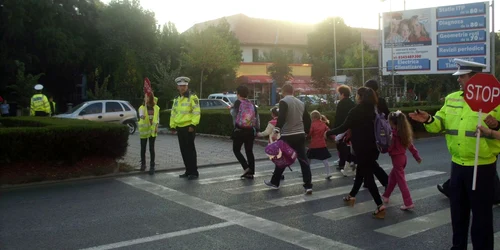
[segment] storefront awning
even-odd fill
[[[245,75],[237,78],[237,83],[240,84],[267,84],[272,83],[272,79],[270,76],[266,75]]]

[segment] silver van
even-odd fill
[[[97,100],[91,101],[84,102],[74,107],[71,111],[53,117],[79,119],[104,122],[110,122],[123,124],[128,126],[130,134],[133,134],[137,128],[137,112],[133,106],[128,101],[118,100]]]

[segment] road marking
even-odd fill
[[[204,185],[217,183],[228,182],[232,181],[241,180],[239,174],[235,174],[237,175],[229,175],[210,178],[200,178],[198,181],[199,184]],[[272,170],[258,171],[257,170],[254,176],[255,177],[259,177],[268,176],[272,173],[274,172],[274,166],[272,166]],[[321,164],[315,164],[311,165],[311,170],[322,168],[324,168],[324,166],[321,162]],[[288,172],[290,170],[286,169],[284,173]],[[299,170],[300,172],[300,168],[299,166]]]
[[[223,191],[232,194],[237,194],[235,195],[257,192],[264,191],[270,189],[263,183],[259,183],[261,184],[257,184],[240,187],[224,189]],[[302,177],[297,178],[289,179],[282,180],[280,184],[280,188],[297,185],[303,183]],[[313,177],[312,180],[313,183],[318,182],[323,182],[328,181],[323,178],[327,175],[321,173],[321,177]],[[338,179],[344,177],[341,172],[334,172],[330,180]],[[393,167],[392,166],[384,166],[382,169],[387,170]]]
[[[227,172],[233,170],[238,170],[242,172],[243,171],[241,165],[242,164],[237,163],[233,164],[219,166],[216,166],[208,168],[201,168],[197,170],[200,172],[200,175],[205,175],[215,173],[224,172],[222,173]],[[272,166],[274,169],[274,166],[271,161],[257,161],[256,164],[256,168],[268,166]],[[175,171],[166,173],[166,175],[175,176],[177,176],[184,173],[185,171],[186,170],[181,170],[179,171]]]
[[[359,248],[339,242],[278,223],[262,218],[245,213],[217,204],[195,197],[186,194],[164,186],[149,182],[137,177],[128,177],[116,179],[120,181],[134,187],[151,193],[168,200],[190,208],[215,217],[263,234],[307,249],[357,249]]]
[[[267,202],[273,204],[277,206],[285,206],[302,203],[310,201],[322,199],[340,195],[348,193],[352,189],[352,185],[353,184],[349,185],[313,192],[313,195],[306,196],[304,195],[300,195],[290,196],[272,200],[266,201]],[[406,175],[406,180],[408,181],[420,179],[437,175],[443,174],[447,173],[445,172],[429,170],[419,172],[411,173]],[[377,187],[382,186],[377,180]]]
[[[161,240],[197,233],[215,229],[222,228],[234,225],[233,223],[229,222],[224,222],[222,223],[214,224],[212,225],[194,228],[173,232],[157,235],[125,241],[109,244],[88,248],[81,250],[104,250],[113,249],[130,246],[140,244]]]
[[[421,233],[440,226],[447,224],[451,222],[450,208],[445,209],[441,210],[432,213],[417,217],[413,219],[381,228],[374,230],[374,231],[388,235],[400,238],[405,238],[416,234]]]
[[[355,204],[354,207],[342,207],[334,209],[324,211],[313,214],[333,221],[336,221],[367,213],[373,212],[376,206],[372,200],[364,202]],[[435,186],[414,190],[410,190],[412,198],[414,201],[427,198],[432,196],[437,195]],[[401,205],[404,202],[402,198],[400,193],[393,193],[390,200],[390,203],[385,205],[387,208]]]

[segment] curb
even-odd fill
[[[143,175],[147,175],[147,171],[143,172],[134,169],[129,172],[115,173],[99,176],[90,176],[74,178],[59,180],[45,181],[32,183],[18,184],[14,184],[0,185],[0,191],[9,191],[19,189],[29,188],[34,187],[42,187],[61,184],[84,182],[84,181],[97,180],[116,178],[132,176]],[[199,165],[198,168],[207,168],[223,166],[234,165],[240,163],[237,161],[232,162],[215,163]],[[160,169],[155,171],[155,173],[165,173],[179,171],[185,169],[180,167],[179,168],[165,169]],[[230,139],[229,136],[216,135],[204,134],[196,134],[202,136],[215,138]],[[438,135],[440,136],[421,138],[414,140],[416,141],[424,141],[438,139],[444,136]],[[159,133],[161,134],[174,135],[170,131],[166,130],[160,130]],[[265,158],[256,158],[255,161],[258,162],[269,160],[266,156]],[[256,142],[266,143],[267,145],[267,140],[256,140]],[[329,149],[330,153],[334,153],[338,150],[334,149]]]
[[[133,171],[127,172],[115,173],[98,176],[86,176],[82,177],[72,178],[61,180],[55,180],[36,182],[32,183],[16,184],[12,184],[0,185],[0,191],[8,191],[27,188],[38,187],[42,187],[56,185],[60,184],[75,183],[87,181],[96,180],[110,179],[124,177],[143,175],[147,175],[149,173],[146,171],[142,172],[134,169]],[[199,164],[198,169],[225,166],[239,164],[239,161],[233,162],[215,163],[200,165]],[[179,171],[184,170],[184,167],[180,168],[163,169],[155,170],[155,173],[165,173]],[[268,160],[267,156],[266,158],[256,158],[255,161],[259,162]]]

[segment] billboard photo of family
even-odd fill
[[[431,9],[420,9],[416,10],[410,10],[397,12],[383,13],[384,41],[384,47],[387,48],[393,47],[426,46],[432,45],[431,35],[429,32],[431,29],[431,21],[430,17],[431,13]]]

